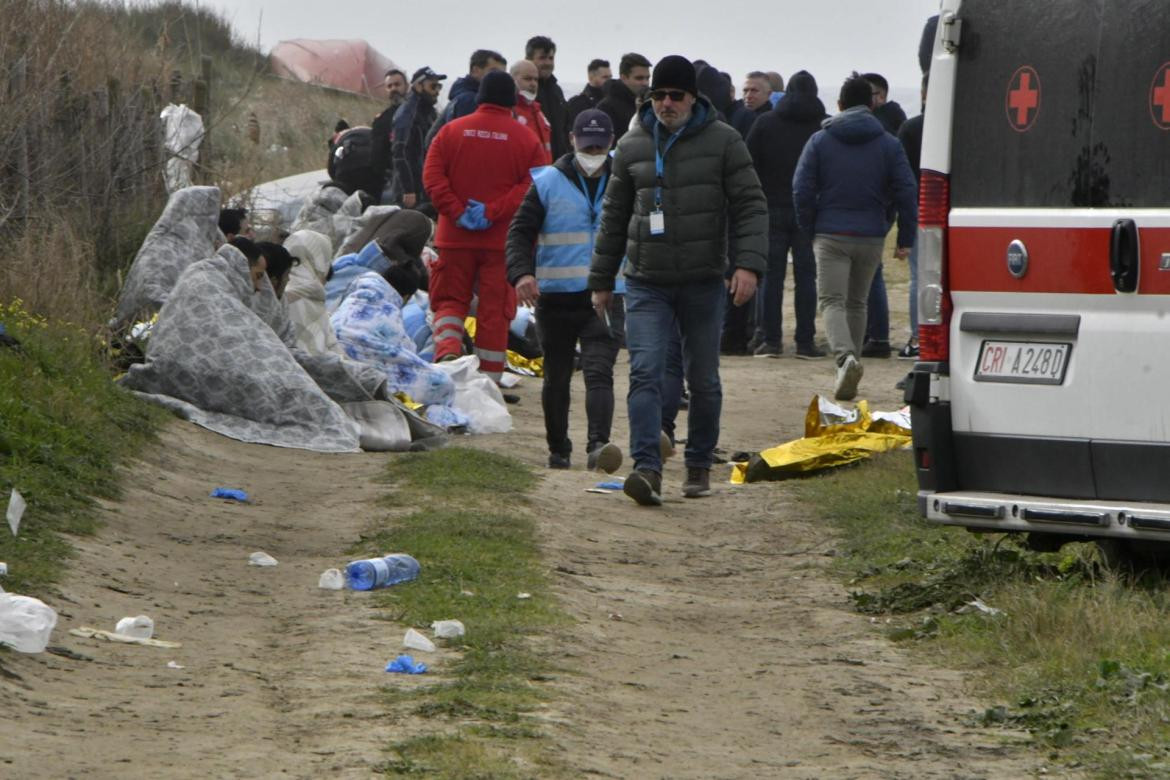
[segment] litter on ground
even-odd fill
[[[70,634],[75,636],[131,644],[136,644],[145,646],[174,649],[182,647],[182,643],[155,639],[143,639],[127,636],[113,632],[85,626],[69,630]]]

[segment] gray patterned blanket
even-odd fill
[[[161,308],[185,269],[194,261],[211,256],[215,250],[220,204],[220,191],[217,187],[195,186],[179,190],[171,195],[163,212],[147,235],[134,260],[120,294],[112,326],[117,331],[141,319],[147,319]]]
[[[292,331],[269,286],[254,293],[246,259],[235,247],[223,246],[216,254],[193,263],[185,270],[167,299],[151,335],[145,363],[132,366],[122,381],[126,387],[204,427],[242,441],[328,452],[351,452],[359,450],[361,428],[338,404],[384,397],[385,376],[372,367],[354,363],[334,354],[312,355],[288,346]]]

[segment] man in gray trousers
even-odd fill
[[[854,400],[863,371],[859,358],[865,333],[867,294],[882,255],[893,212],[897,211],[897,257],[905,260],[913,246],[917,221],[916,182],[901,144],[871,112],[872,89],[868,81],[854,73],[842,86],[838,102],[840,113],[826,120],[805,146],[793,177],[793,194],[799,228],[814,236],[813,247],[817,265],[818,298],[837,369],[835,392],[836,400]]]

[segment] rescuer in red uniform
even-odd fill
[[[447,123],[437,134],[427,156],[423,175],[424,185],[440,215],[435,242],[441,256],[431,270],[430,287],[436,362],[461,356],[464,324],[473,296],[478,294],[475,352],[479,358],[481,371],[498,381],[505,366],[509,322],[516,311],[515,294],[506,278],[505,244],[508,227],[530,185],[530,169],[543,165],[548,155],[534,134],[511,117],[517,94],[513,79],[506,73],[494,72],[484,75],[477,97],[476,112]]]

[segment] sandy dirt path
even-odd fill
[[[62,617],[52,643],[67,654],[6,655],[0,689],[5,725],[0,731],[0,777],[368,777],[385,761],[384,748],[413,726],[382,717],[383,664],[398,651],[401,628],[375,618],[362,594],[318,591],[318,573],[345,561],[345,550],[379,514],[370,504],[383,489],[374,481],[389,455],[329,456],[241,444],[177,421],[129,475],[126,498],[103,509],[108,526],[95,538],[82,540],[55,603]],[[729,487],[721,467],[716,496],[695,502],[680,499],[681,464],[672,460],[666,474],[667,505],[658,511],[638,508],[622,496],[586,494],[598,477],[580,470],[582,452],[573,471],[547,472],[535,499],[548,565],[567,610],[580,622],[554,641],[562,667],[561,696],[545,714],[552,749],[581,775],[628,778],[1008,778],[1032,775],[1040,759],[1014,746],[1023,735],[971,727],[970,714],[979,710],[957,673],[916,664],[865,617],[849,611],[845,590],[824,572],[835,543],[829,528],[793,505],[783,484]],[[815,392],[828,392],[832,377],[830,362],[809,363],[783,359],[726,359],[723,448],[754,450],[800,435],[804,409]],[[509,453],[543,469],[545,454],[537,380],[522,384],[513,434],[466,440],[473,446]],[[79,624],[111,629],[118,617],[151,614],[159,638],[184,643],[176,650],[107,644],[68,635]],[[862,391],[881,410],[901,405],[893,384],[909,364],[869,360]],[[207,498],[215,486],[247,486],[257,503],[240,507]],[[266,550],[281,562],[272,570],[245,565],[251,551]],[[574,432],[583,432],[581,387],[575,387]],[[626,430],[621,403],[614,438],[625,446]]]

